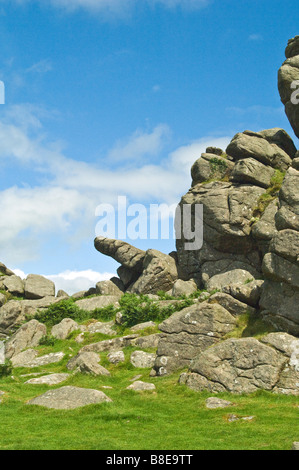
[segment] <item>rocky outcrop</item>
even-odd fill
[[[291,350],[281,351],[281,346],[277,347],[277,343],[282,344],[280,334],[276,333],[264,339],[264,343],[272,344],[271,347],[253,338],[231,339],[226,340],[203,352],[192,362],[189,373],[182,374],[180,381],[195,390],[208,390],[213,393],[226,392],[239,394],[244,393],[252,393],[259,389],[273,391],[278,393],[298,395],[299,391],[298,381],[299,377],[299,341],[295,338],[289,338],[293,345]]]
[[[235,328],[236,322],[235,317],[217,303],[214,304],[204,303],[194,305],[174,314],[162,323],[159,327],[162,333],[158,345],[157,356],[154,367],[158,376],[166,375],[180,368],[185,367],[190,365],[190,361],[195,358],[198,354],[216,343],[224,336]]]
[[[285,53],[287,58],[280,69],[278,75],[278,87],[282,103],[285,105],[285,112],[296,135],[299,139],[299,35],[294,38],[289,40]]]
[[[25,283],[25,295],[26,299],[40,299],[49,296],[55,296],[55,284],[50,280],[42,276],[38,275],[31,274],[26,277]]]
[[[5,352],[6,358],[10,359],[14,356],[20,353],[24,349],[36,347],[39,343],[42,337],[46,335],[47,331],[46,326],[36,320],[32,320],[23,325],[6,343],[5,348]]]
[[[299,250],[299,195],[298,191],[299,183],[299,172],[291,167],[286,174],[279,195],[279,205],[275,220],[277,230],[272,239],[269,246],[269,251],[265,256],[263,262],[263,272],[265,280],[262,291],[260,303],[263,313],[276,327],[293,334],[299,335],[299,313],[298,309],[299,295],[299,260],[298,256]]]

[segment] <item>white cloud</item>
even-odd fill
[[[160,123],[152,132],[148,133],[139,130],[135,131],[133,135],[129,137],[129,139],[122,141],[118,141],[113,149],[109,152],[108,157],[109,159],[118,160],[139,160],[146,156],[153,156],[158,154],[164,146],[166,140],[169,139],[171,132],[169,126]]]
[[[263,40],[263,36],[261,34],[257,33],[255,34],[253,34],[249,35],[248,39],[251,41],[261,41]]]
[[[98,282],[111,279],[115,275],[111,273],[102,273],[91,270],[73,271],[68,270],[61,273],[52,275],[45,275],[46,278],[52,280],[55,284],[56,288],[56,292],[63,290],[70,295],[80,291],[87,290],[91,287],[94,287]],[[18,269],[13,269],[14,273],[19,276],[24,279],[28,276],[22,270]]]
[[[75,11],[78,9],[84,9],[94,13],[118,14],[125,15],[131,12],[134,6],[146,5],[152,7],[156,5],[161,5],[168,9],[173,9],[179,7],[191,10],[203,8],[210,4],[214,0],[13,0],[19,4],[24,4],[33,1],[38,1],[43,5],[48,3],[53,6],[70,12]],[[3,3],[8,0],[2,0]]]
[[[45,238],[57,236],[67,244],[94,238],[96,225],[95,210],[98,205],[103,203],[116,204],[118,196],[128,196],[128,203],[162,203],[173,204],[178,202],[180,198],[188,189],[190,182],[190,168],[193,163],[208,146],[218,146],[225,149],[230,139],[226,137],[222,138],[204,138],[190,143],[177,149],[156,164],[141,164],[144,155],[159,153],[165,140],[171,134],[168,125],[158,125],[150,132],[139,131],[123,142],[123,148],[119,142],[113,151],[124,158],[135,157],[128,168],[119,166],[108,169],[98,165],[66,158],[60,150],[55,150],[55,145],[45,143],[41,120],[33,111],[20,106],[13,111],[7,113],[4,122],[0,122],[0,160],[16,166],[20,171],[22,167],[29,167],[36,185],[14,186],[0,191],[0,260],[9,265],[17,265],[28,260],[38,259],[41,250],[45,248]],[[22,117],[19,123],[15,118],[15,113]],[[26,127],[26,116],[31,124]],[[136,163],[137,155],[140,159]]]
[[[52,70],[52,64],[50,60],[48,59],[44,59],[34,64],[26,70],[27,73],[31,73],[44,74]]]

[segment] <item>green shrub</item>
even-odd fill
[[[39,342],[39,345],[46,346],[54,346],[57,340],[56,338],[50,335],[44,335]]]
[[[71,299],[66,299],[54,304],[50,305],[46,310],[38,312],[35,316],[37,320],[49,326],[53,326],[61,322],[65,318],[70,318],[76,321],[83,321],[90,318],[90,313],[85,311],[81,309],[75,304],[75,300],[70,298]]]
[[[123,326],[129,328],[139,323],[150,321],[156,321],[161,322],[176,312],[193,304],[193,299],[186,299],[164,307],[161,306],[144,295],[137,296],[134,294],[126,294],[120,299],[120,303],[122,314]]]
[[[12,369],[13,369],[11,361],[7,360],[6,360],[4,364],[0,364],[0,378],[8,376],[12,373]]]

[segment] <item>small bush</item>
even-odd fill
[[[74,299],[66,299],[51,305],[44,311],[40,311],[34,316],[37,320],[49,326],[53,326],[61,322],[65,318],[70,318],[76,321],[83,321],[90,318],[90,313],[83,310],[78,307],[75,303]]]
[[[50,335],[46,335],[42,337],[39,343],[39,345],[46,346],[54,346],[57,340],[56,338]]]
[[[193,299],[186,299],[164,307],[159,306],[156,302],[154,302],[146,296],[143,295],[137,296],[133,294],[125,294],[120,300],[121,311],[123,316],[123,326],[129,328],[139,323],[150,321],[156,321],[160,322],[163,321],[177,311],[179,311],[193,304]]]
[[[0,364],[0,378],[8,376],[12,373],[12,365],[11,361],[7,360],[6,360],[4,364]]]

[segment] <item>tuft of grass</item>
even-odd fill
[[[273,200],[277,199],[280,190],[285,176],[285,172],[281,172],[280,170],[276,169],[274,174],[271,180],[270,185],[267,189],[264,194],[261,195],[258,201],[256,206],[253,211],[253,216],[250,222],[253,224],[257,222],[265,211],[266,209]]]
[[[270,324],[261,318],[257,315],[253,315],[249,313],[247,313],[237,317],[236,328],[225,336],[225,339],[232,338],[238,338],[253,337],[257,339],[261,339],[264,336],[272,332],[278,331]]]

